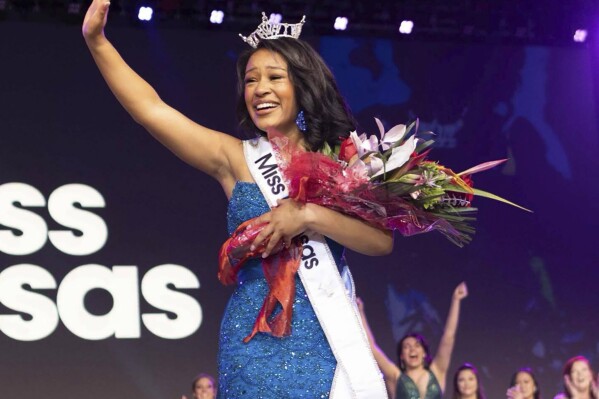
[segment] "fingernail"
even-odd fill
[[[267,258],[268,257],[268,253],[264,252],[262,255],[262,258]]]
[[[250,251],[254,251],[255,250],[255,246],[253,245],[250,246]]]

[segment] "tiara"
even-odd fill
[[[264,12],[262,12],[262,21],[256,30],[247,36],[239,35],[243,40],[253,48],[257,48],[258,44],[261,40],[266,40],[277,39],[283,37],[287,37],[295,39],[298,39],[301,33],[302,27],[305,22],[305,14],[302,18],[300,22],[295,24],[270,22],[268,18]]]

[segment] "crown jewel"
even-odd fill
[[[305,22],[305,16],[303,16],[300,22],[295,24],[271,22],[263,11],[262,13],[262,21],[256,30],[247,36],[239,35],[243,40],[253,48],[257,47],[260,40],[266,40],[277,39],[283,37],[298,39],[301,33],[302,27]]]

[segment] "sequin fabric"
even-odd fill
[[[296,279],[296,295],[293,307],[292,334],[288,337],[275,338],[265,334],[258,334],[246,345],[242,341],[250,332],[268,289],[266,282],[259,272],[245,273],[246,278],[236,288],[226,308],[222,322],[219,349],[219,382],[218,399],[271,399],[328,398],[336,365],[336,361],[299,278]],[[257,185],[253,183],[238,182],[233,191],[227,214],[228,229],[231,234],[241,222],[265,213],[269,208]],[[261,270],[260,261],[250,261],[244,268]]]
[[[411,378],[404,373],[403,372],[398,380],[395,399],[420,399],[420,395],[417,387]],[[429,379],[425,396],[423,399],[441,399],[442,395],[440,386],[434,374],[429,370]]]

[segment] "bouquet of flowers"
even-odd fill
[[[352,133],[335,150],[326,145],[322,153],[306,152],[292,146],[285,137],[275,134],[270,139],[280,158],[281,171],[289,183],[290,197],[298,201],[316,203],[360,219],[386,229],[396,230],[405,236],[437,230],[458,246],[470,242],[474,229],[472,225],[476,208],[471,206],[473,197],[480,196],[498,200],[525,210],[520,206],[488,192],[473,187],[471,175],[491,168],[506,161],[500,160],[483,163],[459,173],[426,158],[434,139],[425,140],[421,137],[432,132],[417,134],[418,120],[408,126],[400,124],[386,132],[381,121],[375,118],[381,136]]]
[[[269,132],[269,139],[275,151],[281,171],[288,183],[289,197],[297,201],[318,204],[362,220],[382,228],[396,230],[405,236],[437,230],[458,246],[462,246],[471,240],[475,209],[471,205],[474,196],[481,196],[501,201],[522,209],[526,209],[490,193],[474,188],[470,175],[489,169],[505,161],[501,160],[483,163],[459,173],[426,158],[434,141],[424,139],[417,135],[418,121],[413,122],[409,126],[398,125],[386,132],[381,122],[376,119],[380,132],[380,138],[354,132],[335,149],[325,146],[322,152],[307,152],[292,145],[286,137],[275,132]],[[301,257],[301,243],[296,239],[290,248],[284,248],[280,242],[270,256],[263,260],[262,267],[269,286],[269,291],[259,312],[252,331],[243,341],[247,342],[260,331],[281,337],[291,332],[292,305],[295,292],[294,280]],[[252,219],[242,224],[222,246],[219,258],[219,280],[225,284],[236,282],[238,272],[248,259],[259,257],[265,249],[267,240],[255,249],[250,245],[266,224]],[[275,309],[279,304],[283,309],[275,315]]]

